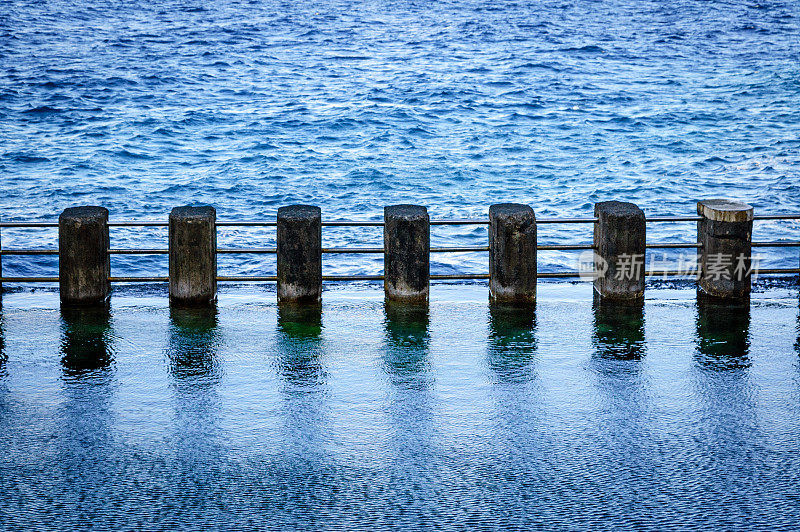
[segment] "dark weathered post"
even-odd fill
[[[192,206],[174,207],[169,216],[169,293],[170,303],[177,306],[203,306],[212,305],[216,300],[217,276],[216,243],[216,210],[211,206],[190,207]]]
[[[408,205],[386,206],[384,212],[384,287],[387,300],[411,302],[427,302],[429,295],[430,263],[430,222],[427,210],[424,206]]]
[[[108,252],[109,247],[108,210],[102,207],[86,206],[65,209],[59,217],[59,283],[61,304],[68,306],[88,306],[105,305],[110,294],[110,258]]]
[[[321,209],[315,206],[303,205],[293,205],[279,208],[277,216],[277,290],[279,302],[294,303],[316,303],[320,301],[322,292],[321,219]]]
[[[598,220],[594,227],[595,267],[594,288],[597,296],[608,301],[633,302],[642,301],[644,296],[645,280],[644,262],[645,258],[646,234],[645,216],[642,210],[633,203],[610,201],[595,204],[595,215]]]
[[[537,276],[537,229],[534,211],[529,205],[508,203],[492,205],[489,210],[489,282],[490,298],[495,302],[519,303],[534,302],[536,298]]]
[[[702,294],[722,299],[745,299],[749,297],[751,286],[751,241],[754,210],[751,205],[723,199],[710,199],[698,202],[697,211],[701,218],[697,226],[699,279],[699,287]]]

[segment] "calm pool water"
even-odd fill
[[[321,308],[276,308],[274,290],[236,287],[224,289],[216,312],[170,311],[160,288],[117,291],[109,312],[59,312],[56,292],[6,293],[1,314],[0,413],[0,521],[4,527],[188,528],[330,529],[517,528],[687,529],[703,527],[769,529],[794,529],[800,517],[800,351],[797,287],[789,285],[755,293],[750,308],[697,307],[692,289],[679,286],[649,290],[644,310],[594,308],[587,284],[543,283],[535,312],[489,307],[486,286],[433,286],[430,308],[385,307],[378,287],[328,288]]]

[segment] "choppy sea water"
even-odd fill
[[[430,309],[385,308],[380,289],[329,291],[321,308],[296,312],[239,289],[224,289],[217,312],[170,311],[164,297],[124,291],[114,296],[110,311],[59,312],[57,293],[6,293],[0,323],[0,529],[27,529],[486,530],[574,529],[591,530],[793,530],[800,519],[800,323],[797,287],[756,294],[750,307],[698,307],[692,290],[654,290],[642,310],[592,308],[589,285],[551,284],[542,287],[536,310],[530,313],[488,307],[484,287],[434,286]]]
[[[7,0],[0,4],[0,217],[4,220],[53,220],[64,207],[85,204],[107,205],[115,219],[164,219],[174,205],[212,203],[223,220],[271,218],[280,205],[300,202],[321,205],[326,218],[380,219],[383,205],[408,202],[427,204],[433,217],[484,217],[491,202],[529,202],[540,216],[589,216],[596,200],[634,200],[650,214],[693,214],[695,199],[724,196],[751,202],[760,213],[800,213],[800,17],[800,7],[793,1],[570,1],[514,2],[453,1],[211,2],[169,1],[136,2]],[[487,258],[481,254],[435,255],[433,273],[485,272]],[[244,256],[221,258],[222,274],[268,274],[274,272],[274,257]],[[113,230],[113,247],[165,247],[164,230]],[[326,257],[325,273],[380,273],[380,257]],[[57,261],[41,257],[4,257],[6,275],[52,275]],[[114,258],[115,274],[165,274],[164,256]],[[434,230],[434,245],[480,245],[486,240],[484,227]],[[221,245],[273,246],[274,231],[229,229],[219,236]],[[380,230],[328,230],[324,238],[331,246],[380,244]],[[54,231],[3,230],[5,247],[54,246]],[[541,229],[542,242],[580,243],[590,241],[590,228],[552,226]],[[800,224],[787,222],[758,222],[754,237],[763,240],[798,239]],[[649,226],[650,240],[693,241],[693,224]],[[571,253],[543,252],[539,264],[543,271],[575,266]],[[771,249],[764,266],[796,267],[797,250]]]

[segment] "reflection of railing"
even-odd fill
[[[322,247],[322,254],[384,254],[384,247],[350,248],[346,247]],[[0,256],[59,255],[59,249],[15,248],[0,249]],[[329,220],[321,222],[322,227],[384,227],[384,221]],[[217,248],[217,254],[277,254],[277,247],[232,248]],[[595,249],[592,244],[540,244],[535,249],[542,251],[582,251]],[[111,248],[107,251],[111,255],[168,255],[170,250],[165,248],[141,249],[121,249]],[[588,217],[584,218],[541,218],[536,220],[536,225],[551,224],[595,224],[599,218]],[[431,226],[489,225],[489,219],[441,219],[429,221]],[[19,276],[15,277],[0,277],[0,282],[13,283],[32,283],[59,282],[58,276]],[[383,281],[384,275],[322,275],[322,281]],[[276,227],[277,221],[216,221],[216,227]],[[489,280],[489,274],[480,273],[430,275],[430,280]],[[430,247],[430,253],[489,252],[489,246]],[[217,276],[217,280],[223,282],[277,282],[277,276]],[[168,222],[154,221],[108,221],[108,227],[168,227]],[[58,222],[0,222],[0,228],[58,228]],[[166,282],[170,279],[165,276],[112,276],[108,278],[112,282]],[[702,244],[685,242],[646,243],[646,249],[698,249]],[[649,223],[694,222],[702,220],[701,216],[653,216],[645,219]],[[651,270],[644,273],[648,276],[663,277],[697,276],[697,270]],[[800,247],[800,241],[753,241],[750,246],[765,248]],[[537,278],[578,278],[582,272],[574,271],[538,272]],[[752,218],[757,221],[800,220],[800,214],[757,215]],[[800,268],[770,268],[757,270],[759,274],[800,274]]]

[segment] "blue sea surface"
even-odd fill
[[[326,218],[381,219],[383,205],[412,202],[427,205],[433,218],[486,216],[489,204],[508,201],[531,203],[539,216],[591,216],[594,202],[615,199],[637,202],[648,214],[693,215],[697,199],[723,196],[750,202],[758,213],[800,213],[800,5],[793,1],[602,0],[598,1],[266,1],[199,2],[158,0],[143,2],[5,0],[0,5],[0,219],[53,221],[63,208],[83,204],[106,205],[113,219],[164,220],[173,206],[206,203],[216,206],[219,220],[271,219],[279,206],[299,202],[320,205]],[[435,255],[432,273],[486,272],[485,254]],[[380,256],[326,256],[325,273],[381,273]],[[114,257],[114,274],[165,275],[167,267],[164,256]],[[274,256],[221,257],[221,274],[274,274]],[[112,247],[166,247],[165,230],[112,230]],[[54,275],[55,257],[4,257],[5,275]],[[433,245],[482,245],[487,240],[484,227],[435,228]],[[327,246],[380,245],[380,229],[330,229],[324,232]],[[274,246],[274,230],[227,229],[220,234],[221,246]],[[55,246],[55,230],[3,230],[4,247]],[[541,226],[541,242],[584,243],[591,240],[590,226]],[[798,222],[757,222],[754,237],[758,240],[800,239]],[[694,241],[692,223],[649,225],[650,241]],[[540,254],[541,271],[575,268],[575,254],[553,251]],[[768,249],[762,266],[797,267],[797,249]]]

